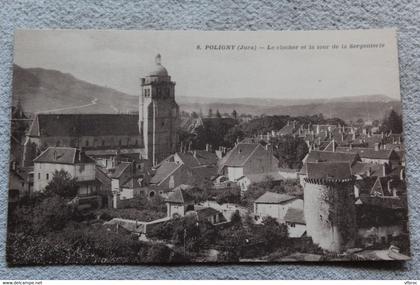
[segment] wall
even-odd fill
[[[236,180],[244,175],[243,168],[244,167],[227,167],[227,175],[229,180],[232,181],[236,181]]]
[[[53,174],[56,170],[61,171],[59,170],[63,170],[67,172],[73,177],[75,177],[75,166],[73,165],[62,164],[44,163],[35,163],[34,166],[34,192],[44,191],[43,190],[48,184],[52,179],[53,175]],[[47,173],[48,175],[48,180],[47,177]]]
[[[288,229],[289,237],[293,238],[297,238],[302,237],[302,236],[306,230],[307,230],[306,225],[299,224],[295,224],[287,223]]]
[[[176,214],[182,217],[185,215],[185,208],[183,204],[167,203],[166,202],[167,208],[167,216],[171,218]]]

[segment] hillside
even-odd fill
[[[100,86],[80,80],[69,74],[63,73],[59,71],[39,68],[24,68],[14,65],[13,75],[13,96],[14,100],[20,99],[25,112],[33,113],[38,112],[80,113],[108,113],[125,112],[137,110],[138,101],[138,97],[128,95],[113,89]]]

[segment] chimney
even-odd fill
[[[293,128],[297,127],[296,126],[296,122],[297,121],[293,120]]]
[[[375,151],[379,151],[379,148],[380,144],[379,143],[375,143],[374,145],[374,149]]]
[[[57,159],[57,152],[58,151],[54,150],[53,155],[53,160],[56,161]]]
[[[350,150],[354,149],[353,148],[353,146],[350,142],[349,149]]]
[[[197,158],[197,154],[195,149],[193,152],[193,157],[196,158]]]
[[[182,154],[184,145],[183,141],[181,141],[180,146],[180,151]]]
[[[387,173],[386,168],[386,164],[384,163],[382,168],[383,176],[386,176]]]
[[[78,159],[80,163],[82,159],[82,151],[81,148],[78,152]]]
[[[290,125],[290,121],[288,119],[287,124],[288,127]]]
[[[206,144],[206,151],[209,152],[210,151],[210,147],[209,144]]]
[[[367,176],[370,177],[372,174],[372,170],[370,166],[367,172]]]
[[[405,174],[404,168],[401,168],[400,173],[400,179],[402,182],[403,180],[404,182]]]
[[[316,134],[319,134],[320,130],[320,127],[318,123],[316,126]]]
[[[336,150],[335,141],[334,137],[332,141],[332,147],[334,153]]]
[[[354,131],[352,134],[352,139],[353,141],[356,140],[356,134]]]

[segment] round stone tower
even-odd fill
[[[313,242],[328,251],[338,253],[354,246],[357,231],[356,226],[356,220],[354,192],[354,179],[351,175],[350,167],[349,163],[307,163],[308,177],[304,179],[306,183],[304,187],[304,214],[306,222],[307,234],[312,237]]]

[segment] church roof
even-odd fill
[[[30,137],[49,136],[70,136],[74,137],[89,136],[139,136],[138,114],[38,114],[30,127],[29,134]]]

